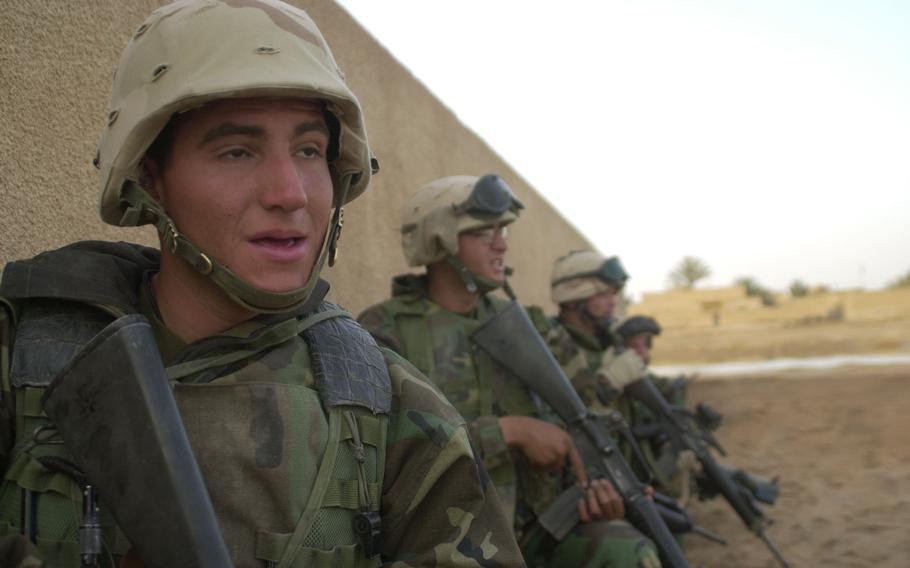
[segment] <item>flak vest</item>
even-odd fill
[[[388,414],[391,408],[391,382],[383,355],[373,340],[347,313],[322,301],[292,318],[269,318],[264,325],[237,326],[242,332],[195,343],[166,368],[183,421],[235,566],[244,567],[379,566],[378,546],[367,543],[354,527],[355,517],[378,519],[387,444]],[[80,566],[79,530],[84,479],[67,465],[72,463],[40,402],[50,381],[92,337],[115,318],[134,311],[142,274],[158,264],[155,252],[132,244],[86,242],[6,266],[0,286],[2,350],[3,398],[15,394],[16,441],[0,489],[0,535],[23,531],[24,503],[30,503],[36,544],[48,566]],[[115,566],[131,546],[105,510],[103,494],[100,498],[104,546],[102,566]],[[303,382],[312,373],[314,389]]]
[[[438,387],[452,404],[469,422],[481,416],[504,415],[547,417],[552,411],[533,397],[529,391],[477,347],[469,338],[486,320],[509,304],[503,299],[487,296],[479,307],[477,317],[469,317],[430,307],[430,303],[415,293],[394,297],[381,305],[394,320],[403,355]],[[528,467],[519,452],[513,452],[513,462],[487,465],[488,470],[516,530],[522,529],[546,509],[546,505],[559,493],[559,485],[551,475]],[[474,440],[475,446],[483,448],[483,440]]]

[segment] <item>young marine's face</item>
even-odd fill
[[[642,358],[646,365],[650,364],[650,352],[652,344],[651,335],[649,334],[638,334],[627,339],[624,343],[626,348],[632,349],[634,351]]]
[[[611,285],[608,290],[596,294],[588,298],[585,302],[587,310],[594,316],[600,318],[608,318],[612,317],[617,303],[617,289]]]
[[[326,156],[330,137],[320,104],[312,100],[273,98],[222,99],[180,116],[174,127],[171,149],[163,170],[154,177],[154,190],[180,231],[204,250],[243,279],[257,287],[272,292],[285,292],[302,287],[306,283],[321,248],[330,218],[333,189]]]
[[[508,249],[507,240],[507,227],[498,225],[493,227],[484,228],[462,232],[458,236],[458,257],[468,270],[477,276],[499,283],[505,282],[505,255]]]

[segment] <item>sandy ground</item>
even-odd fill
[[[727,379],[701,379],[690,387],[690,402],[705,401],[724,413],[724,423],[717,435],[730,454],[723,461],[766,477],[780,476],[781,495],[776,505],[765,510],[777,522],[767,531],[795,568],[823,567],[840,568],[905,568],[910,565],[910,370],[910,366],[887,367],[847,367],[831,371],[793,371],[772,376],[739,376]],[[700,525],[723,535],[730,542],[726,548],[696,537],[688,537],[687,547],[692,565],[710,568],[770,568],[778,565],[760,540],[748,531],[725,502],[718,500],[694,504],[692,509]]]

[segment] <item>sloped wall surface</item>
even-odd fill
[[[81,239],[129,240],[151,245],[158,241],[151,229],[120,229],[104,225],[97,216],[98,176],[91,164],[107,108],[111,78],[119,53],[136,27],[162,2],[143,0],[74,0],[63,2],[21,0],[6,3],[0,14],[0,197],[0,264]],[[549,305],[547,281],[553,259],[569,250],[590,247],[589,243],[479,137],[459,122],[454,114],[393,57],[343,9],[330,0],[303,0],[294,2],[308,11],[323,31],[350,84],[365,108],[371,142],[382,168],[366,195],[348,207],[339,264],[324,274],[334,284],[330,297],[355,312],[388,296],[390,276],[406,270],[398,239],[399,209],[404,199],[423,183],[446,175],[496,173],[503,176],[528,208],[510,235],[510,264],[517,268],[513,284],[523,302]]]

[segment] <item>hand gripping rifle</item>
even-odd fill
[[[605,478],[611,482],[623,500],[628,520],[656,543],[662,564],[665,568],[686,568],[690,566],[655,504],[644,492],[645,486],[638,480],[611,438],[606,433],[601,424],[591,415],[573,388],[521,305],[514,301],[509,306],[483,324],[471,337],[472,341],[491,356],[496,362],[509,371],[553,408],[567,426],[584,462],[590,479]],[[585,493],[574,486],[560,496],[554,506],[564,503],[563,511],[568,511],[571,520],[559,524],[570,529],[579,521],[576,502]]]
[[[81,472],[148,568],[230,568],[232,564],[211,502],[181,419],[149,324],[142,315],[129,315],[118,319],[106,327],[86,345],[53,381],[43,397],[45,411],[63,439],[64,446]]]
[[[641,402],[656,415],[677,447],[691,450],[701,464],[703,473],[707,480],[706,487],[710,492],[722,495],[749,529],[762,539],[782,566],[789,568],[789,564],[764,530],[770,523],[757,504],[756,499],[772,505],[778,493],[776,481],[769,482],[740,470],[734,470],[718,463],[710,451],[712,445],[723,455],[727,455],[707,429],[699,428],[696,418],[690,413],[677,411],[669,404],[649,378],[645,377],[626,386],[624,392]]]

